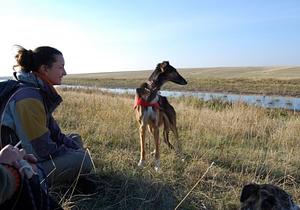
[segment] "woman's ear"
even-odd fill
[[[41,65],[39,69],[38,68],[38,73],[42,74],[43,75],[48,75],[48,70],[46,65]]]

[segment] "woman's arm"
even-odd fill
[[[63,145],[58,146],[55,141],[51,138],[51,134],[47,124],[47,115],[43,104],[40,100],[33,98],[25,98],[16,102],[16,122],[18,128],[17,131],[19,137],[22,138],[23,135],[31,144],[37,156],[45,159],[49,159],[49,155],[54,157],[66,152],[66,147]]]
[[[76,150],[81,148],[81,145],[78,145],[76,141],[73,140],[73,139],[61,132],[61,130],[55,119],[51,116],[50,115],[49,124],[49,129],[51,133],[51,137],[57,144],[58,145],[63,145],[67,147],[67,148],[71,148]]]

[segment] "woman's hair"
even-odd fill
[[[51,68],[52,64],[56,61],[55,55],[62,55],[62,53],[58,50],[54,48],[47,46],[43,46],[39,47],[32,51],[33,50],[28,50],[21,46],[17,45],[18,49],[17,53],[15,57],[17,64],[13,66],[13,70],[16,67],[20,67],[22,71],[29,72],[34,72],[38,70],[42,65],[45,65]]]

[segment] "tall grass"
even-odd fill
[[[174,209],[177,205],[190,190],[213,162],[216,163],[204,177],[178,209],[229,209],[239,209],[239,196],[243,185],[250,182],[271,183],[278,185],[291,193],[296,201],[300,201],[300,157],[298,149],[300,145],[299,137],[300,133],[299,113],[295,113],[281,110],[268,110],[242,104],[222,104],[217,101],[205,102],[192,98],[169,99],[177,111],[177,122],[185,160],[183,161],[171,151],[162,142],[161,149],[161,171],[156,173],[153,168],[153,157],[148,153],[154,149],[153,140],[148,134],[147,139],[147,164],[145,168],[141,169],[136,166],[139,159],[139,145],[138,128],[134,113],[132,96],[123,96],[90,91],[88,92],[59,90],[65,101],[55,113],[56,118],[65,132],[77,132],[81,134],[84,140],[85,146],[89,147],[95,162],[98,174],[101,179],[101,190],[96,196],[71,199],[72,203],[65,202],[66,207],[76,205],[78,209],[151,209],[159,210]]]

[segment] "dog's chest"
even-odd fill
[[[157,114],[158,110],[154,107],[150,106],[148,107],[144,107],[143,112],[142,119],[143,123],[146,123],[151,120],[152,121],[157,121],[158,119],[158,112]],[[157,96],[149,103],[154,103],[158,102],[158,96]]]
[[[146,121],[152,120],[156,120],[157,114],[155,108],[151,107],[146,107],[144,110],[143,119],[144,123]]]

